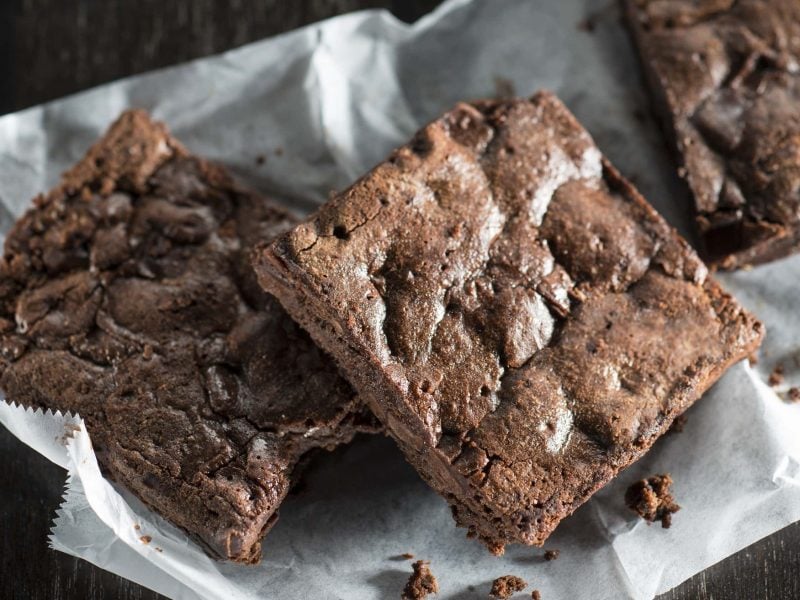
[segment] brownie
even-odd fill
[[[724,269],[760,263],[781,257],[800,249],[800,2],[793,0],[625,0],[627,17],[641,56],[656,108],[679,158],[680,170],[694,195],[696,220],[707,258]]]
[[[541,545],[556,525],[624,467],[641,456],[729,365],[749,355],[762,339],[762,326],[712,279],[692,249],[604,159],[587,132],[552,94],[544,92],[531,98],[461,104],[417,133],[414,139],[300,225],[253,253],[259,280],[336,360],[419,472],[452,506],[455,519],[499,554],[510,541]]]
[[[551,561],[556,560],[559,558],[560,554],[560,550],[556,549],[551,549],[553,550],[546,550],[543,556],[546,561]]]
[[[249,260],[249,247],[255,240],[272,237],[292,224],[294,219],[262,198],[237,187],[222,169],[190,155],[165,129],[140,111],[126,112],[50,194],[38,197],[8,235],[0,271],[0,385],[7,399],[28,406],[79,413],[84,419],[103,470],[164,517],[188,531],[219,557],[246,562],[259,560],[261,539],[278,517],[276,510],[291,486],[293,470],[301,457],[314,448],[332,448],[375,424],[332,363],[257,284]]]
[[[638,514],[641,518],[650,523],[660,521],[663,529],[670,528],[672,520],[672,514],[678,512],[681,508],[675,501],[670,489],[673,481],[669,473],[652,476],[635,482],[628,487],[625,494],[625,502],[627,507]]]

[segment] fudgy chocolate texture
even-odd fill
[[[249,263],[249,245],[284,231],[293,219],[261,198],[237,187],[223,170],[191,155],[143,112],[126,112],[53,192],[35,199],[35,206],[20,219],[7,237],[0,275],[0,386],[7,399],[24,405],[78,413],[85,418],[99,460],[106,472],[167,518],[197,537],[218,556],[251,563],[260,557],[260,540],[277,518],[276,510],[290,487],[293,468],[304,453],[315,447],[330,448],[351,438],[357,430],[372,427],[372,421],[333,364],[257,284]]]
[[[625,0],[629,22],[636,38],[655,103],[678,154],[682,170],[693,193],[699,230],[709,259],[726,269],[772,260],[800,249],[800,3],[796,0]]]
[[[728,366],[751,353],[761,341],[763,327],[716,284],[692,250],[604,159],[586,131],[553,95],[541,92],[532,98],[462,104],[421,130],[414,139],[296,228],[254,253],[259,279],[335,358],[423,477],[451,503],[456,520],[498,553],[509,541],[541,545],[555,526],[621,469],[639,457]]]

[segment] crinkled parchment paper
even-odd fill
[[[787,385],[800,385],[800,312],[796,282],[800,280],[799,256],[749,271],[721,276],[725,284],[767,323],[768,335],[758,366],[736,365],[689,413],[685,432],[664,437],[649,453],[561,525],[546,546],[562,550],[558,561],[544,562],[539,549],[515,546],[496,559],[454,527],[447,505],[420,480],[387,438],[361,439],[348,448],[319,458],[309,473],[307,491],[287,499],[277,526],[265,540],[263,562],[255,568],[214,562],[182,534],[101,477],[85,428],[76,417],[31,411],[0,403],[0,420],[22,440],[69,470],[67,490],[50,539],[53,548],[79,556],[174,598],[398,598],[411,565],[397,556],[408,551],[431,561],[445,599],[486,598],[491,579],[509,572],[524,577],[547,598],[650,598],[747,545],[800,518],[800,408],[779,398]],[[403,25],[384,12],[364,12],[340,17],[215,57],[118,82],[0,119],[0,230],[5,231],[36,193],[47,189],[126,106],[144,107],[166,122],[193,151],[228,165],[242,180],[304,212],[356,178],[429,119],[460,100],[507,93],[528,94],[542,87],[555,89],[595,137],[599,145],[672,223],[688,234],[688,203],[647,107],[636,60],[613,1],[564,0],[452,0],[413,26]],[[645,524],[622,506],[625,487],[634,479],[662,470],[672,472],[681,509],[669,530]],[[783,363],[788,382],[776,392],[763,382],[776,363]],[[590,34],[577,26],[588,15],[596,26]]]

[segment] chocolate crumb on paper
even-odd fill
[[[534,590],[531,592],[531,596],[532,600],[541,600],[541,595],[539,591],[540,590]]]
[[[150,543],[152,541],[152,537],[148,535],[144,535],[139,538],[142,543],[146,545]]]
[[[507,575],[496,578],[493,582],[492,587],[489,595],[494,598],[505,599],[510,597],[516,592],[524,590],[527,586],[527,582],[523,579],[517,576],[511,575]]]
[[[671,527],[672,514],[680,510],[680,506],[675,501],[671,493],[670,488],[673,482],[669,473],[652,476],[635,482],[627,490],[625,496],[625,502],[628,507],[649,523],[661,520],[662,528],[667,528]]]
[[[768,380],[768,384],[772,387],[776,387],[781,385],[784,381],[784,368],[782,364],[778,363],[773,369],[769,376]]]
[[[786,398],[788,402],[793,403],[800,403],[800,387],[792,387],[788,390]]]
[[[544,559],[547,561],[552,561],[557,559],[560,555],[560,550],[556,549],[552,550],[549,550],[545,551],[544,555]]]
[[[414,554],[410,553],[404,553],[400,556],[404,559],[409,560],[414,558]]]
[[[435,576],[431,573],[428,561],[419,560],[412,564],[413,572],[408,581],[401,597],[404,600],[423,600],[430,594],[438,594],[439,590],[438,583]]]

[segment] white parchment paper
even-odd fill
[[[522,576],[548,600],[568,598],[649,598],[800,517],[800,405],[788,405],[764,381],[775,364],[783,363],[789,385],[800,385],[800,309],[796,282],[800,280],[800,255],[749,271],[723,275],[723,282],[767,323],[768,334],[758,366],[736,365],[690,412],[684,433],[664,437],[644,459],[626,471],[559,527],[546,546],[562,550],[558,561],[544,562],[541,550],[516,546],[497,559],[454,527],[446,504],[422,482],[387,438],[370,438],[320,458],[309,472],[307,490],[286,500],[278,524],[265,540],[263,562],[255,568],[215,562],[177,530],[101,477],[85,428],[77,417],[31,411],[0,403],[0,420],[23,441],[69,470],[67,490],[51,536],[51,547],[83,558],[174,598],[325,598],[370,599],[398,597],[411,567],[397,556],[407,551],[430,561],[446,599],[486,598],[492,578],[509,573]],[[460,100],[495,95],[512,87],[520,95],[545,87],[555,90],[584,123],[603,150],[672,223],[688,235],[688,203],[647,107],[636,60],[613,1],[567,0],[452,0],[413,26],[403,25],[384,12],[364,12],[340,17],[215,57],[121,81],[0,119],[0,230],[4,232],[36,193],[47,189],[125,107],[144,107],[161,119],[195,152],[226,164],[246,183],[283,199],[300,213],[309,210],[372,166],[419,126]],[[644,524],[622,506],[625,487],[634,479],[660,471],[672,472],[681,509],[669,530]],[[596,25],[590,34],[576,26],[586,16]]]

